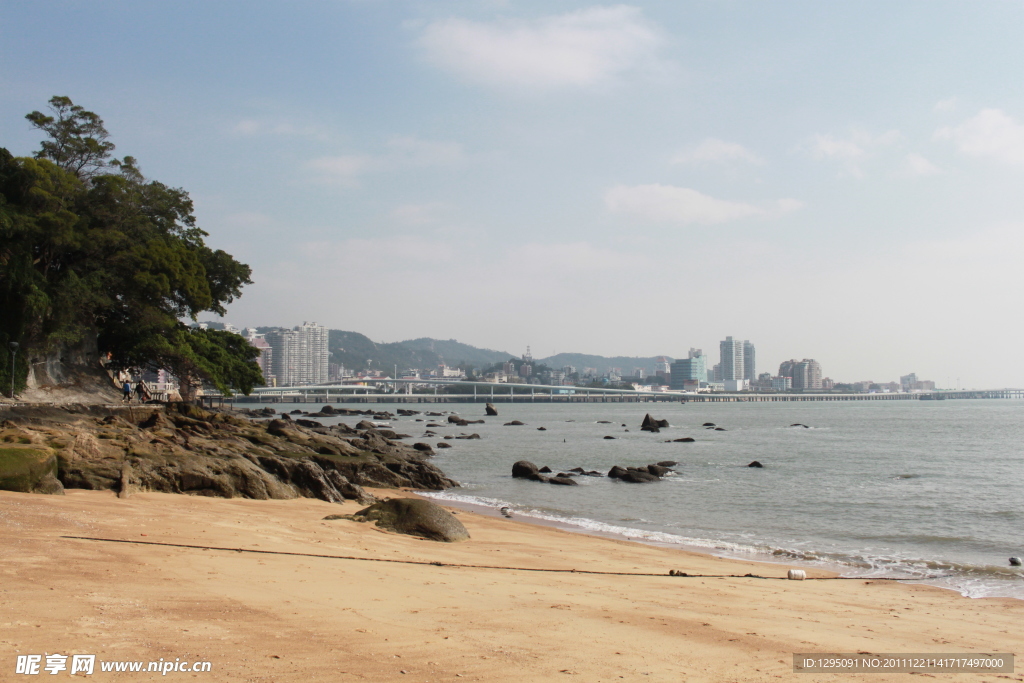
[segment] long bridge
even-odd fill
[[[374,378],[322,385],[287,387],[259,387],[248,397],[224,398],[216,394],[203,397],[207,403],[234,402],[287,403],[452,403],[479,402],[563,402],[568,403],[617,402],[778,402],[801,401],[928,400],[963,399],[1024,399],[1024,389],[959,390],[904,393],[770,393],[745,392],[687,393],[675,391],[650,391],[589,387],[574,387],[517,383],[501,383],[470,381]],[[466,393],[440,393],[439,389],[453,387],[465,388]],[[434,388],[432,393],[413,393],[413,386]]]

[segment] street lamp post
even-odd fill
[[[11,352],[11,358],[12,366],[10,378],[10,392],[12,401],[15,397],[15,360],[17,351],[19,347],[19,343],[11,341],[13,342],[9,342],[9,348]]]

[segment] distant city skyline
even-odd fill
[[[33,154],[41,137],[22,117],[60,94],[103,117],[119,156],[133,155],[146,176],[189,192],[209,244],[252,266],[254,281],[228,309],[228,320],[293,327],[308,319],[384,341],[454,337],[477,347],[519,350],[531,343],[538,358],[557,351],[644,357],[702,347],[714,365],[719,342],[729,335],[755,343],[758,374],[788,359],[816,359],[832,378],[895,381],[911,371],[945,386],[1024,386],[1024,365],[984,352],[994,340],[1024,339],[1024,320],[1013,314],[1024,295],[1018,272],[1024,252],[1024,90],[1016,85],[1024,53],[1024,4],[930,1],[614,3],[464,0],[304,3],[128,3],[99,0],[88,3],[7,3],[0,26],[0,144],[16,155]]]

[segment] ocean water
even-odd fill
[[[468,427],[436,427],[437,438],[422,439],[426,423],[405,417],[391,423],[397,430],[434,444],[447,434],[480,433],[481,440],[451,440],[452,448],[439,450],[434,462],[463,487],[429,495],[454,502],[511,507],[517,517],[550,520],[583,531],[617,534],[642,541],[696,548],[725,556],[832,567],[849,576],[899,576],[953,589],[968,597],[1024,597],[1024,570],[1008,565],[1008,557],[1024,555],[1024,400],[950,400],[710,404],[496,404],[501,415]],[[630,484],[602,477],[577,477],[578,487],[556,486],[511,478],[511,466],[520,459],[561,471],[576,467],[606,473],[613,465],[632,466],[675,460],[677,473],[651,484]],[[468,419],[483,419],[483,404],[424,404],[408,408],[434,412],[453,411]],[[646,412],[672,425],[657,435],[638,430]],[[684,436],[696,438],[695,443],[665,443]],[[712,422],[726,431],[705,430],[704,422]],[[380,409],[395,412],[398,404],[379,404]],[[745,467],[753,459],[762,462],[763,469]],[[503,426],[512,419],[526,426]]]

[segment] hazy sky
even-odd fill
[[[148,176],[189,190],[210,243],[252,265],[254,281],[226,318],[237,325],[294,325],[308,320],[389,342],[428,335],[543,357],[555,352],[682,356],[694,345],[718,361],[718,341],[729,335],[756,343],[759,371],[775,371],[782,359],[814,357],[834,379],[888,381],[912,371],[943,386],[1024,386],[1022,299],[1024,276],[1024,1],[779,2],[714,0],[593,4],[577,2],[345,0],[160,2],[5,2],[0,11],[0,144],[18,155],[34,152],[40,138],[22,116],[61,94],[102,115],[121,155],[134,155]]]

